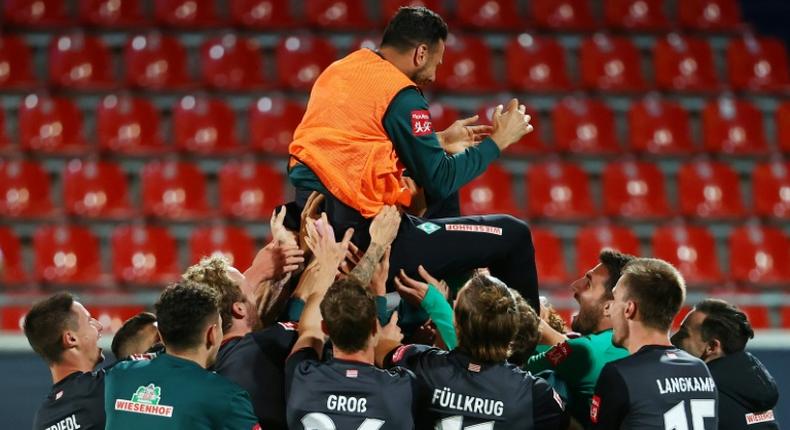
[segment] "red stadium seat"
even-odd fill
[[[539,36],[524,33],[508,41],[505,50],[505,57],[507,78],[509,86],[517,90],[536,91],[565,91],[572,87],[566,71],[565,48],[554,38]]]
[[[688,114],[678,103],[656,97],[648,96],[639,102],[632,104],[628,112],[630,144],[632,148],[638,151],[661,155],[679,155],[694,152],[694,146],[692,141]]]
[[[755,106],[745,100],[737,100],[727,97],[723,97],[718,100],[709,102],[705,107],[702,113],[702,120],[705,149],[713,153],[723,153],[740,155],[761,154],[767,152],[768,148],[763,129],[763,115]]]
[[[32,57],[30,49],[21,37],[13,35],[5,34],[0,39],[0,89],[7,89],[28,88],[34,85],[36,80],[32,70]]]
[[[743,226],[735,229],[730,236],[729,241],[731,275],[735,281],[749,284],[764,285],[790,284],[790,240],[779,228],[763,226]]]
[[[10,227],[0,227],[0,264],[3,268],[0,272],[0,284],[8,286],[22,284],[28,282],[28,276],[23,265],[22,256],[22,249],[18,238]]]
[[[512,30],[519,30],[523,25],[523,20],[519,13],[516,0],[459,0],[457,3],[457,9],[456,13],[460,26],[464,28],[479,30],[491,30],[495,31]]]
[[[237,36],[233,34],[227,34],[223,36],[205,40],[201,46],[201,59],[202,75],[204,83],[211,87],[222,90],[246,90],[261,86],[264,82],[263,73],[263,61],[260,48],[255,40]]]
[[[145,165],[141,175],[143,210],[146,215],[175,220],[182,219],[200,218],[209,214],[206,198],[205,180],[203,174],[195,165],[183,162],[165,161],[154,161]]]
[[[154,2],[154,15],[157,22],[161,25],[178,28],[203,28],[215,26],[222,24],[216,13],[214,0],[158,0]]]
[[[177,148],[184,151],[206,154],[217,154],[234,152],[239,150],[235,133],[235,114],[227,104],[220,99],[216,98],[210,99],[189,95],[180,99],[174,108],[172,121],[173,127],[173,137]]]
[[[151,90],[180,89],[190,86],[192,81],[187,72],[187,57],[185,49],[175,37],[161,35],[157,33],[150,33],[144,35],[140,34],[128,39],[124,49],[125,73],[127,85]]]
[[[40,282],[57,285],[94,286],[103,281],[99,243],[96,237],[86,227],[70,226],[42,226],[37,229],[33,237],[35,257],[35,277]]]
[[[3,20],[6,23],[23,27],[40,27],[63,26],[68,25],[70,22],[67,12],[67,3],[62,0],[3,0]]]
[[[722,163],[701,161],[689,163],[682,166],[678,174],[678,188],[680,196],[681,215],[706,219],[735,218],[743,216],[745,211],[742,202],[738,174],[727,165]]]
[[[790,329],[790,306],[786,305],[783,305],[780,310],[781,327],[784,329]]]
[[[13,151],[10,140],[7,133],[5,123],[5,115],[4,111],[0,108],[0,154],[3,154],[5,152],[11,152]]]
[[[97,139],[102,149],[113,152],[132,155],[144,155],[160,153],[166,149],[160,130],[160,117],[159,113],[150,101],[144,98],[135,98],[111,94],[105,97],[99,105],[96,114]]]
[[[335,60],[336,51],[333,45],[326,39],[307,35],[296,35],[281,38],[276,50],[277,71],[280,83],[287,88],[299,90],[309,90],[315,80],[324,69]]]
[[[576,238],[576,249],[577,253],[576,262],[576,268],[579,276],[599,264],[599,255],[602,250],[607,248],[616,250],[631,255],[640,255],[639,245],[639,241],[633,231],[626,227],[614,225],[601,225],[597,226],[589,226],[581,228],[577,233]]]
[[[51,153],[78,153],[86,150],[86,143],[83,136],[82,127],[82,113],[72,101],[62,98],[54,98],[41,95],[31,94],[24,98],[19,109],[19,137],[23,149]]]
[[[126,27],[138,27],[146,24],[146,19],[143,14],[143,9],[141,0],[80,0],[80,19],[83,24],[109,28]]]
[[[668,28],[669,22],[665,14],[664,7],[665,2],[662,0],[607,0],[604,5],[605,11],[605,20],[608,27],[625,30],[634,30],[651,31],[664,30]]]
[[[449,105],[436,102],[429,104],[429,110],[434,131],[443,131],[452,125],[456,120],[460,119],[460,115],[457,109]],[[481,123],[485,121],[484,117],[481,116],[477,121]]]
[[[125,174],[118,165],[108,162],[100,162],[75,159],[67,164],[63,179],[63,195],[66,212],[72,215],[90,218],[96,217],[103,218],[121,218],[129,216],[132,212],[129,203],[127,180]]]
[[[740,15],[737,0],[685,0],[678,3],[680,22],[681,26],[687,29],[716,31],[727,30],[735,30],[740,22]]]
[[[536,154],[546,151],[546,146],[541,137],[541,133],[539,112],[531,107],[527,106],[527,113],[531,115],[530,123],[533,127],[533,131],[514,144],[509,147],[505,151],[505,155],[515,155],[520,156]],[[479,119],[479,123],[484,124],[491,124],[493,114],[497,105],[483,105],[478,111]]]
[[[105,304],[101,305],[91,304],[86,304],[86,308],[90,313],[92,317],[99,321],[103,328],[102,335],[111,335],[116,333],[121,327],[125,321],[141,312],[145,311],[145,307],[141,305],[123,305]]]
[[[114,231],[111,239],[113,251],[113,275],[118,282],[137,285],[162,285],[179,279],[181,271],[179,263],[177,243],[165,227],[151,226],[119,226]]]
[[[519,216],[519,212],[514,203],[511,175],[497,164],[491,164],[484,173],[460,189],[460,195],[461,213],[465,215],[478,215],[494,213],[503,213]]]
[[[671,327],[671,331],[672,333],[676,332],[679,328],[686,315],[693,309],[689,306],[682,306],[680,310],[673,320]]]
[[[286,28],[290,27],[296,24],[288,3],[278,0],[234,0],[229,3],[231,19],[235,25],[249,29],[256,30],[266,30]]]
[[[602,180],[603,184],[604,212],[607,216],[630,218],[662,218],[670,215],[671,211],[668,205],[664,186],[665,182],[663,174],[655,163],[626,161],[624,162],[608,164],[604,170]]]
[[[752,195],[754,203],[754,210],[757,215],[771,218],[790,219],[790,162],[775,161],[771,163],[762,163],[755,166],[752,178]]]
[[[531,228],[532,239],[535,249],[540,251],[535,253],[535,261],[539,278],[542,287],[549,285],[550,286],[560,287],[565,285],[569,279],[565,264],[562,242],[551,230],[538,228]]]
[[[190,264],[197,264],[201,258],[219,255],[225,257],[232,266],[243,272],[250,266],[256,253],[256,249],[254,241],[242,227],[217,227],[201,227],[193,231],[189,244],[190,252]]]
[[[653,65],[655,69],[657,87],[663,90],[688,91],[694,92],[705,91],[712,91],[718,89],[719,83],[715,70],[712,51],[710,46],[705,40],[701,39],[682,36],[677,33],[671,33],[659,40],[654,47],[653,56]]]
[[[50,44],[49,53],[49,77],[52,85],[77,89],[101,89],[114,85],[113,66],[109,50],[98,37],[76,33],[53,38]]]
[[[738,307],[746,314],[753,329],[768,329],[772,327],[769,308],[764,305],[743,305]]]
[[[224,165],[219,173],[219,195],[222,214],[226,216],[247,219],[268,219],[276,207],[284,201],[284,187],[282,175],[270,166],[263,164],[257,164],[251,161],[233,161]]]
[[[546,29],[565,31],[587,31],[591,30],[595,27],[595,23],[588,0],[534,0],[530,2],[532,15],[538,27]]]
[[[582,83],[586,89],[595,89],[605,91],[635,91],[644,90],[645,82],[642,75],[640,54],[637,48],[627,37],[609,37],[601,32],[584,40],[581,46],[580,56]]]
[[[471,36],[460,36],[451,34],[447,40],[442,65],[437,72],[436,84],[438,88],[446,91],[469,92],[481,92],[495,90],[498,86],[493,77],[491,63],[491,52],[482,38]]]
[[[785,89],[790,83],[790,73],[788,69],[788,61],[786,49],[781,40],[775,38],[763,37],[757,38],[750,34],[742,38],[731,40],[727,47],[727,68],[732,86],[739,90],[760,90],[773,91]]]
[[[712,286],[722,282],[723,278],[717,257],[715,240],[709,231],[704,227],[688,226],[664,226],[656,229],[653,234],[652,239],[653,256],[664,260],[675,266],[681,273],[689,284],[696,285],[704,284]]]
[[[321,28],[336,30],[354,30],[365,29],[371,27],[366,11],[367,2],[364,0],[308,0],[306,3],[306,15],[309,24]]]
[[[589,179],[584,171],[578,165],[553,162],[534,164],[528,169],[526,182],[527,186],[528,217],[532,218],[569,219],[589,218],[596,215],[597,211],[593,205],[590,195]]]
[[[248,115],[250,147],[274,155],[288,155],[288,147],[292,140],[294,131],[301,121],[304,114],[305,108],[297,102],[282,98],[274,98],[266,96],[258,99],[256,103],[250,105]]]
[[[0,160],[0,196],[5,197],[0,200],[0,215],[6,217],[21,218],[46,217],[53,214],[53,208],[50,196],[50,178],[39,163],[31,161]]]
[[[777,143],[780,149],[785,152],[790,152],[790,102],[784,102],[780,104],[775,113],[775,121],[777,129]]]
[[[613,111],[601,100],[566,97],[552,110],[552,117],[556,148],[563,151],[586,154],[609,154],[621,151],[617,138]]]
[[[447,21],[450,17],[446,12],[443,0],[383,0],[381,3],[381,18],[384,23],[387,23],[395,14],[400,7],[405,6],[423,6],[437,13]]]

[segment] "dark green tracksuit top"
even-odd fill
[[[249,430],[260,429],[247,392],[222,376],[204,369],[194,362],[163,353],[152,360],[123,362],[113,367],[106,376],[105,391],[106,429],[119,430],[187,429],[194,430]]]

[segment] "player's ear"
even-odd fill
[[[413,60],[414,66],[419,67],[423,66],[427,61],[430,49],[427,44],[419,44],[415,49],[413,55]]]
[[[73,331],[69,330],[65,330],[62,335],[61,339],[64,349],[68,349],[76,347],[78,343],[78,339],[76,335]]]
[[[714,338],[706,343],[705,350],[705,356],[717,356],[722,355],[722,349],[721,342],[717,339]]]
[[[324,335],[329,336],[329,335],[326,323],[323,319],[321,322],[321,328]]]
[[[637,305],[634,301],[628,300],[624,309],[624,312],[626,319],[634,319],[636,315],[637,311]]]
[[[232,314],[233,318],[240,319],[245,319],[247,315],[247,309],[243,302],[234,302],[232,306]]]

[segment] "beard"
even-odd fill
[[[604,309],[601,302],[599,302],[593,305],[581,305],[579,312],[572,320],[571,325],[572,330],[583,335],[587,335],[595,332],[601,320],[604,316]]]

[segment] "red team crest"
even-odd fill
[[[553,366],[557,366],[564,361],[571,353],[571,348],[566,341],[554,347],[546,353],[547,359],[551,362]]]
[[[423,136],[431,134],[433,131],[430,113],[428,110],[415,110],[411,112],[411,120],[412,132],[414,136]]]
[[[598,414],[600,406],[600,397],[596,395],[595,394],[592,398],[591,406],[590,411],[590,419],[593,424],[596,424],[598,421]]]

